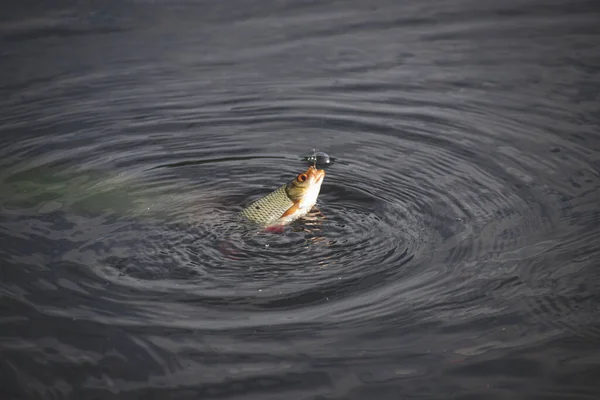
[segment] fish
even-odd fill
[[[315,206],[326,172],[311,165],[306,171],[299,174],[291,181],[281,186],[269,194],[255,201],[241,211],[238,215],[263,227],[273,227],[286,225],[304,216]]]

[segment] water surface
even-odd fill
[[[600,208],[600,83],[600,14],[592,1],[252,1],[127,1],[11,2],[4,10],[0,27],[0,351],[0,392],[2,399],[367,399],[596,399],[600,397],[600,272]],[[328,169],[316,211],[277,235],[238,224],[233,215],[245,205],[286,182],[307,167],[301,158],[316,148],[338,158]]]

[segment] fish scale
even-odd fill
[[[274,222],[282,216],[294,203],[289,198],[286,191],[286,185],[282,185],[280,188],[251,204],[238,214],[258,224],[265,226]]]

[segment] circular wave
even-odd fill
[[[314,292],[327,293],[327,298],[376,289],[400,281],[405,290],[419,291],[412,301],[425,300],[427,291],[435,292],[464,279],[464,264],[485,258],[493,259],[496,253],[528,244],[528,240],[552,229],[557,217],[543,213],[553,206],[545,203],[544,188],[537,186],[518,163],[515,149],[507,145],[488,155],[475,151],[480,144],[466,133],[443,138],[435,133],[437,125],[456,126],[464,122],[448,119],[453,109],[439,110],[426,127],[416,128],[423,115],[417,115],[394,128],[370,121],[371,117],[353,121],[352,131],[363,131],[361,136],[342,146],[344,152],[326,149],[341,160],[330,169],[319,200],[321,214],[295,224],[283,235],[247,231],[230,217],[245,203],[276,188],[304,167],[296,155],[259,154],[268,136],[254,135],[254,147],[233,151],[243,144],[228,133],[217,133],[208,145],[189,141],[198,129],[192,126],[177,142],[158,135],[172,128],[171,123],[155,125],[152,144],[144,144],[140,135],[89,148],[96,153],[110,153],[123,174],[93,179],[81,186],[81,195],[72,195],[67,204],[90,208],[108,199],[116,203],[105,217],[132,218],[109,236],[102,236],[80,247],[81,252],[88,254],[88,249],[104,248],[95,260],[96,268],[124,283],[127,277],[143,282],[159,281],[172,290],[192,289],[194,293],[234,289],[239,297],[255,296],[258,290],[271,293],[272,300]],[[324,143],[332,143],[348,126],[341,116],[362,106],[359,101],[346,110],[336,107],[336,118],[324,119]],[[286,104],[282,99],[281,106],[268,111],[262,106],[262,125],[269,123]],[[313,109],[324,108],[330,103],[319,105],[312,99],[302,118],[310,120]],[[103,165],[81,149],[80,156],[90,159],[86,167]],[[305,104],[291,100],[289,109]],[[285,140],[274,148],[286,148]]]
[[[278,107],[262,105],[252,98],[248,107],[237,105],[234,113],[254,123],[251,143],[213,127],[211,139],[200,142],[194,139],[206,125],[187,124],[176,139],[166,133],[181,125],[166,120],[149,127],[145,122],[129,124],[127,137],[81,147],[65,169],[58,150],[46,149],[46,157],[32,165],[13,164],[5,175],[5,182],[15,182],[10,193],[18,194],[28,175],[44,178],[28,184],[46,186],[37,204],[38,209],[70,209],[69,222],[76,226],[63,238],[76,247],[63,255],[62,260],[86,266],[95,280],[112,282],[109,291],[116,287],[128,288],[146,296],[159,292],[174,302],[189,301],[208,307],[243,309],[249,312],[264,309],[286,311],[294,309],[312,313],[314,305],[335,303],[336,314],[343,322],[380,320],[411,303],[411,309],[429,313],[459,305],[499,308],[502,300],[486,292],[492,284],[535,269],[526,267],[519,273],[507,265],[508,255],[535,246],[548,250],[551,244],[539,240],[558,228],[562,217],[555,212],[560,201],[556,185],[536,183],[534,169],[551,167],[556,171],[571,158],[538,164],[508,142],[490,148],[487,136],[480,135],[480,110],[439,103],[432,111],[376,110],[360,99],[348,99],[347,106],[332,106],[327,96],[318,98],[280,100]],[[251,200],[270,192],[306,167],[299,156],[313,147],[325,150],[340,161],[329,168],[315,212],[279,234],[252,230],[232,217]],[[307,128],[298,134],[302,141],[286,138],[270,143],[273,136],[259,133],[290,121],[278,116],[281,111],[297,114],[300,121],[320,120],[323,126],[318,135]],[[40,151],[41,137],[19,143],[20,153]],[[79,238],[82,225],[105,234]],[[39,174],[40,169],[61,171],[56,174]],[[389,125],[395,111],[402,118]],[[109,165],[117,167],[118,174],[109,172]],[[222,117],[208,117],[212,124]],[[63,144],[67,137],[53,140]],[[110,161],[99,155],[111,154]]]

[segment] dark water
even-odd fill
[[[108,1],[9,2],[2,7],[0,35],[0,392],[4,399],[600,399],[600,13],[594,1],[541,0],[323,1]],[[315,147],[339,159],[327,171],[318,204],[320,210],[279,234],[257,232],[237,224],[232,216],[250,201],[278,187],[305,168],[301,158]]]

